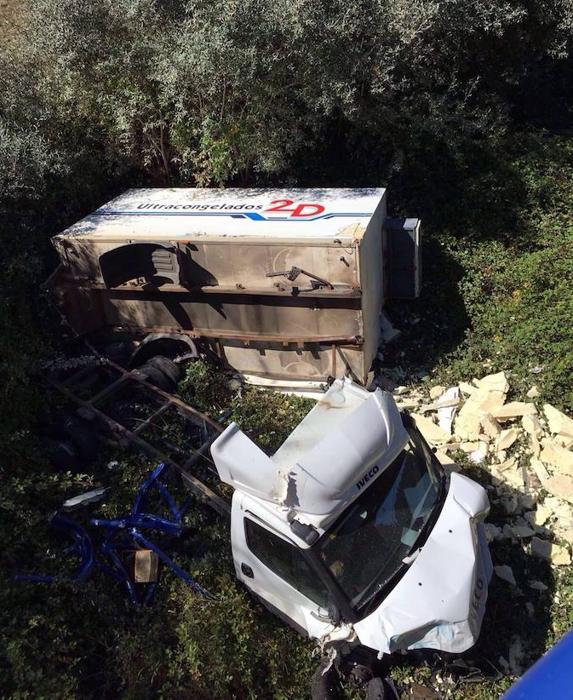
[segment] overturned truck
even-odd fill
[[[118,329],[153,339],[184,337],[215,352],[223,362],[254,382],[288,386],[348,376],[365,386],[380,343],[380,314],[388,298],[416,298],[420,287],[420,222],[415,219],[387,219],[385,189],[310,189],[288,190],[244,189],[133,189],[108,203],[52,239],[61,262],[49,283],[67,320],[79,334]]]

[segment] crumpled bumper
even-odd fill
[[[462,475],[454,473],[451,477],[450,486],[442,511],[422,549],[404,576],[376,610],[354,625],[360,643],[376,650],[381,654],[404,650],[428,648],[454,653],[461,653],[475,644],[480,631],[486,604],[488,586],[492,573],[492,564],[482,522],[489,508],[486,492],[480,485]]]

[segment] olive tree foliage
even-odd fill
[[[119,173],[134,168],[160,182],[207,184],[256,181],[288,172],[295,156],[311,161],[332,126],[343,125],[343,134],[353,129],[392,151],[405,148],[421,136],[453,142],[499,131],[510,117],[516,98],[531,89],[531,75],[567,60],[572,38],[572,0],[272,0],[92,0],[86,4],[69,0],[38,0],[29,11],[23,32],[2,65],[13,72],[1,100],[14,100],[2,130],[1,160],[37,163],[36,174],[26,164],[13,180],[4,171],[3,188],[37,188],[39,178],[73,168],[86,153],[92,156],[98,172]]]

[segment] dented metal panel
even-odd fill
[[[383,304],[382,228],[386,212],[384,190],[297,190],[292,192],[260,190],[192,190],[163,189],[129,191],[53,239],[64,269],[52,282],[69,322],[80,332],[109,327],[179,331],[207,340],[236,371],[274,378],[326,379],[347,374],[364,384],[379,343],[379,314]]]

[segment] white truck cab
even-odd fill
[[[446,474],[408,415],[399,412],[391,395],[380,390],[369,392],[346,378],[335,382],[272,457],[268,457],[233,423],[212,443],[212,455],[221,479],[233,487],[231,534],[236,575],[269,608],[303,634],[327,644],[342,640],[363,645],[382,654],[417,648],[430,648],[458,654],[475,644],[481,626],[492,567],[482,523],[490,507],[484,488],[461,474]]]

